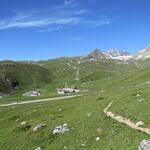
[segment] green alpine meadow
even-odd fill
[[[150,0],[0,0],[0,150],[150,150],[150,18]]]
[[[75,57],[70,58],[61,58],[47,61],[27,62],[4,61],[0,62],[1,72],[0,70],[1,84],[0,115],[0,144],[2,150],[33,150],[39,147],[45,150],[60,150],[64,149],[75,150],[79,149],[96,150],[102,149],[103,150],[132,150],[137,149],[140,142],[144,139],[149,139],[149,134],[143,132],[132,128],[125,124],[112,119],[105,114],[104,110],[112,100],[113,101],[112,106],[108,109],[115,114],[131,120],[135,124],[139,122],[143,123],[136,126],[143,128],[149,128],[150,124],[149,112],[150,104],[149,102],[150,96],[149,90],[150,86],[150,82],[149,78],[150,74],[149,60],[136,60],[123,61],[119,60],[95,59]],[[60,88],[64,86],[80,88],[80,92],[68,92],[61,95],[58,94],[56,88]],[[67,132],[53,134],[56,126],[67,124],[68,128]],[[38,90],[41,94],[39,96],[25,95],[23,94],[33,90]],[[42,124],[45,125],[40,127],[34,132],[35,127]],[[72,97],[68,98],[68,96],[76,96]],[[47,100],[45,101],[38,101],[40,100]]]

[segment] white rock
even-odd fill
[[[90,117],[92,115],[88,113],[87,116]]]
[[[27,124],[28,123],[24,121],[20,123],[22,126]]]
[[[38,147],[34,150],[42,150],[41,147]]]
[[[46,124],[40,124],[33,128],[33,132],[34,130],[35,132],[40,130],[45,127],[46,127]]]
[[[86,147],[86,144],[81,144],[82,147]]]
[[[96,137],[96,141],[99,141],[100,139],[100,137]]]
[[[69,125],[65,123],[64,122],[63,127],[68,128],[69,126]]]
[[[138,93],[137,94],[136,96],[139,97],[142,95]]]
[[[68,124],[65,123],[65,124],[58,126],[57,125],[53,131],[53,135],[60,134],[62,134],[69,131],[69,127]]]
[[[53,131],[53,135],[60,134],[61,134],[61,126],[56,126],[54,130]]]
[[[150,150],[150,141],[144,140],[142,142],[141,140],[140,146],[139,144],[138,150]]]
[[[67,149],[67,146],[64,146],[64,149]]]
[[[143,98],[142,100],[142,98],[137,101],[141,101],[139,102],[146,100]]]

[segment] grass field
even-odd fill
[[[111,111],[115,113],[131,119],[134,122],[142,121],[145,123],[145,127],[150,127],[149,108],[150,108],[149,77],[150,73],[149,68],[137,70],[102,79],[101,80],[91,81],[84,83],[82,88],[91,91],[86,95],[81,97],[49,102],[30,104],[0,108],[0,146],[2,150],[33,150],[39,146],[45,150],[63,150],[61,149],[76,150],[84,149],[91,150],[136,150],[141,140],[144,139],[150,140],[150,136],[130,128],[128,126],[119,123],[106,116],[103,111],[110,101],[114,101],[110,109]],[[70,129],[69,132],[57,136],[52,134],[53,129],[58,125],[64,124],[62,123],[67,123]],[[32,130],[35,126],[42,123],[47,124],[47,127],[35,133]],[[24,131],[20,124],[22,121],[27,121],[32,127],[28,130]],[[135,96],[138,92],[142,95],[139,97]],[[100,137],[100,141],[96,141],[96,137]]]
[[[144,138],[148,138],[148,136],[142,133],[136,131],[118,123],[108,118],[103,114],[103,110],[106,106],[109,100],[98,100],[99,97],[96,94],[91,96],[84,96],[81,98],[76,98],[68,100],[59,101],[46,103],[41,103],[33,105],[29,105],[19,106],[8,108],[1,108],[0,131],[0,143],[2,149],[17,150],[23,149],[24,150],[29,149],[34,149],[38,146],[40,146],[44,149],[48,150],[49,149],[63,149],[66,145],[67,149],[73,150],[80,149],[93,149],[97,150],[101,149],[106,150],[114,150],[118,149],[123,150],[129,150],[136,149],[139,142]],[[69,132],[62,135],[56,136],[52,136],[52,131],[54,127],[67,122],[70,127]],[[36,133],[35,134],[32,130],[33,127],[41,123],[47,124],[46,128]],[[25,121],[32,125],[30,130],[24,131],[21,129],[20,122]],[[98,136],[100,137],[100,141],[96,142],[96,138]],[[100,133],[97,132],[97,129],[100,129]],[[85,143],[85,147],[80,146]],[[20,119],[17,121],[15,120]],[[87,115],[90,114],[90,116]]]

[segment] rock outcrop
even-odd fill
[[[138,150],[150,150],[150,141],[146,140],[142,140],[138,148]]]

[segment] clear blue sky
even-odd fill
[[[48,59],[63,56],[70,56],[88,54],[92,49],[98,48],[105,51],[111,48],[115,48],[125,50],[134,53],[150,44],[150,0],[1,0],[0,9],[0,60],[8,59],[19,60],[31,60]]]

